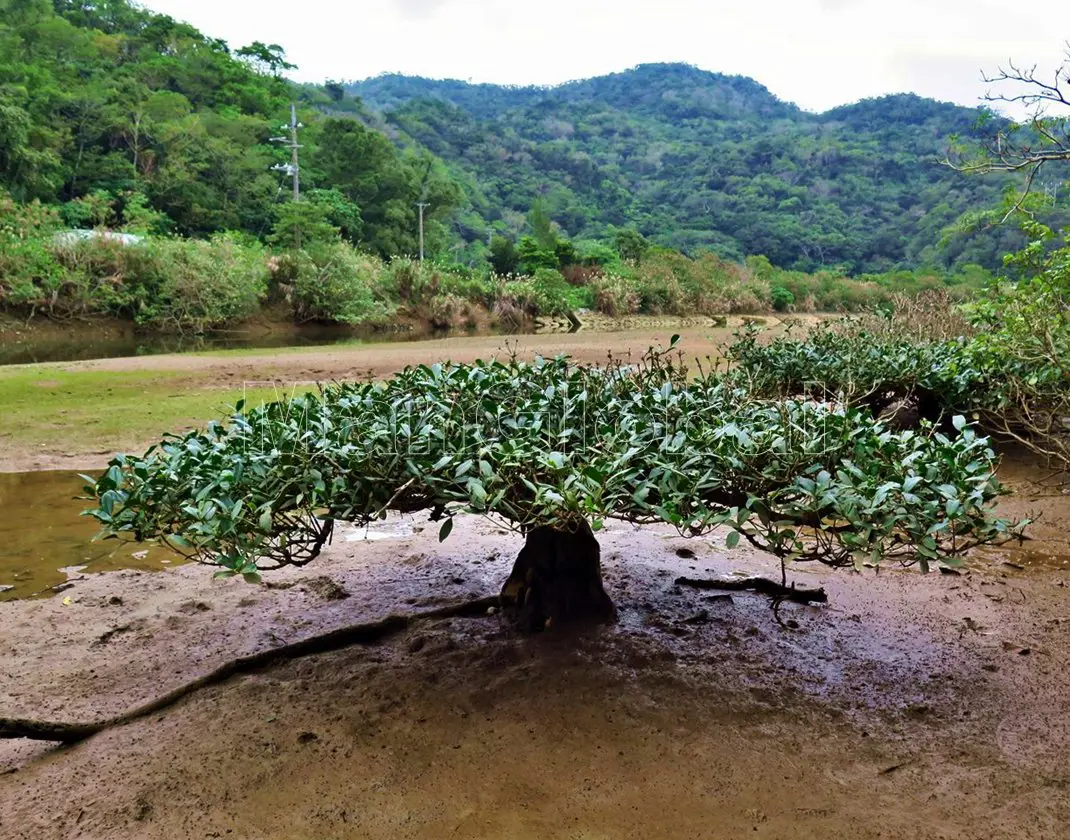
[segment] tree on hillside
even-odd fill
[[[621,258],[639,264],[649,247],[647,240],[640,232],[632,228],[624,228],[616,231],[614,235],[614,245]]]
[[[328,185],[360,208],[363,224],[360,242],[368,249],[386,257],[416,253],[418,246],[418,227],[416,202],[425,200],[430,206],[425,222],[428,250],[432,253],[444,244],[444,230],[440,222],[461,202],[460,190],[447,173],[427,153],[400,153],[384,135],[351,119],[329,118],[310,128],[307,134],[309,147],[306,165],[314,183]]]
[[[502,236],[492,236],[489,248],[489,262],[496,275],[507,276],[513,274],[517,271],[520,258],[516,247],[512,240]]]
[[[320,203],[306,200],[288,202],[278,206],[276,213],[276,220],[268,240],[271,244],[281,248],[295,249],[306,248],[320,243],[336,241],[339,237],[340,229],[332,225],[328,219],[328,209]]]
[[[324,84],[324,89],[331,100],[336,103],[342,101],[345,97],[346,93],[344,83],[332,80],[327,80]]]
[[[285,59],[285,50],[278,44],[266,45],[258,40],[253,43],[238,49],[234,54],[246,62],[259,73],[279,77],[282,71],[296,69],[296,66]]]
[[[557,241],[553,228],[553,223],[541,197],[534,202],[527,217],[528,225],[536,242],[540,248],[551,250],[555,248]]]

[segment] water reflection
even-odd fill
[[[127,334],[95,336],[82,332],[63,337],[10,339],[0,342],[0,365],[72,361],[228,349],[265,349],[424,340],[455,335],[487,334],[489,331],[406,329],[389,330],[331,325],[310,325],[261,333],[223,332],[200,335]]]
[[[23,473],[0,473],[0,600],[54,594],[50,588],[69,579],[63,568],[75,574],[79,571],[94,572],[116,569],[162,569],[182,561],[178,555],[155,545],[111,541],[91,542],[99,528],[93,519],[78,515],[88,504],[73,497],[80,494],[83,482],[71,471],[43,471]]]

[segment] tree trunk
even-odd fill
[[[536,631],[572,622],[607,622],[615,619],[616,611],[602,584],[599,545],[587,523],[583,523],[576,531],[563,531],[541,525],[527,534],[525,546],[518,555],[512,571],[502,590],[501,599],[504,610],[522,630]]]

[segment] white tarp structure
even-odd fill
[[[102,230],[80,229],[58,232],[52,238],[55,244],[61,246],[70,246],[85,241],[99,240],[100,241],[117,242],[123,245],[132,245],[139,244],[144,241],[144,237],[140,235]]]

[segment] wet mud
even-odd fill
[[[806,567],[791,570],[799,584],[827,587],[828,605],[781,607],[789,628],[777,625],[766,598],[752,593],[712,593],[674,586],[676,577],[776,574],[775,561],[746,549],[725,550],[722,536],[686,541],[667,529],[614,526],[600,536],[607,591],[621,612],[618,623],[577,633],[516,634],[497,614],[422,624],[385,642],[301,659],[198,692],[169,710],[65,749],[31,741],[0,743],[0,837],[51,838],[761,838],[1062,838],[1070,816],[1070,638],[1070,577],[1059,563],[1009,566],[1003,556],[978,556],[957,576],[888,569],[860,574]],[[392,519],[372,531],[344,531],[315,566],[273,574],[270,587],[211,580],[207,570],[191,565],[160,573],[129,570],[89,576],[59,598],[0,604],[0,714],[71,720],[98,719],[138,705],[232,658],[338,627],[498,591],[522,540],[488,520],[467,517],[441,545],[434,525],[418,518]],[[1067,522],[1066,496],[1008,502],[1044,506],[1048,528]]]

